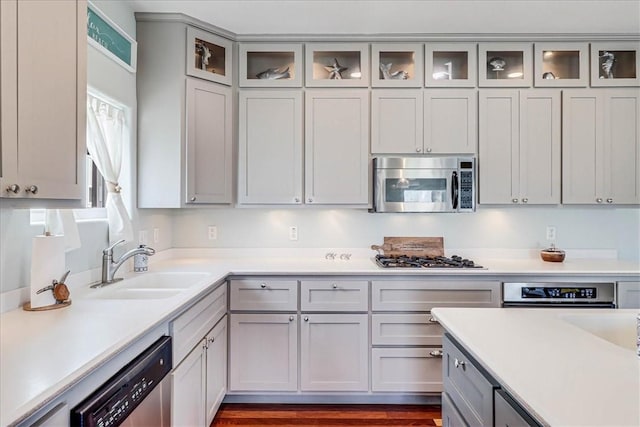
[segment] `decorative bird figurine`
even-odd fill
[[[385,80],[406,80],[409,76],[407,72],[403,70],[400,70],[393,73],[390,72],[392,63],[384,64],[380,62],[380,69]]]
[[[344,67],[339,64],[336,58],[334,58],[333,64],[324,67],[329,73],[329,79],[342,79],[342,72],[347,70],[348,68],[349,67]]]

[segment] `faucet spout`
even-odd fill
[[[115,275],[118,270],[126,260],[138,254],[143,254],[149,256],[155,255],[156,250],[145,245],[141,245],[137,248],[132,249],[125,253],[118,259],[114,261],[113,254],[113,249],[117,246],[125,242],[125,240],[120,240],[104,250],[103,249],[102,264],[102,279],[100,283],[90,286],[93,288],[100,287],[122,280],[122,278],[115,278]]]

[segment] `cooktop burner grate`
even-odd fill
[[[378,265],[383,268],[470,268],[483,269],[484,267],[480,265],[476,265],[473,260],[465,259],[456,255],[449,257],[440,256],[436,257],[399,256],[385,256],[379,254],[375,256],[375,260]]]

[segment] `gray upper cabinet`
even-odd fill
[[[38,199],[37,207],[80,207],[84,194],[84,174],[86,151],[86,61],[87,37],[86,28],[87,10],[85,1],[40,2],[8,0],[0,2],[0,124],[0,198],[11,199],[22,206],[31,206],[29,199]],[[43,48],[43,39],[36,34],[46,36],[46,45],[52,48]]]
[[[239,155],[238,204],[301,204],[303,197],[303,179],[302,175],[303,161],[303,133],[302,129],[303,119],[303,93],[299,90],[242,90],[239,95]]]
[[[378,43],[372,45],[371,72],[371,83],[372,87],[414,87],[418,88],[423,86],[423,45],[418,43],[413,44],[399,43]]]
[[[186,78],[184,61],[167,61],[167,57],[186,58],[188,32],[188,26],[184,22],[156,21],[143,15],[137,21],[137,35],[139,51],[137,79],[138,105],[138,208],[179,208],[196,204],[230,204],[232,200],[232,186],[233,172],[232,155],[233,127],[231,88],[200,78]]]
[[[369,45],[365,43],[310,43],[305,45],[305,86],[310,87],[369,87]]]
[[[424,91],[424,146],[422,152],[434,154],[475,154],[477,150],[477,93],[475,89],[429,89]]]
[[[533,64],[532,57],[533,43],[505,43],[491,42],[478,44],[478,87],[531,87],[533,80]]]
[[[371,153],[375,154],[382,153],[421,153],[423,148],[423,91],[419,89],[376,89],[372,91],[371,122]]]
[[[303,48],[302,44],[268,43],[244,43],[239,45],[239,87],[301,87],[303,80],[303,60],[302,56]]]
[[[640,204],[640,89],[630,89],[568,90],[563,93],[563,204]]]
[[[185,203],[230,203],[232,187],[232,121],[230,116],[232,109],[231,89],[207,82],[202,80],[189,78],[186,83],[186,170],[187,178]]]
[[[369,90],[348,89],[340,90],[324,89],[306,90],[305,107],[305,204],[334,204],[367,206],[369,198],[368,159],[369,125]]]
[[[479,107],[479,193],[480,203],[491,204],[558,204],[560,200],[560,123],[561,119],[560,106],[560,93],[552,90],[481,90],[480,94]]]
[[[597,87],[600,86],[606,87],[621,86],[640,86],[640,43],[637,41],[613,41],[591,43],[591,86]]]

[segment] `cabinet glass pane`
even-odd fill
[[[313,54],[313,80],[359,80],[362,78],[361,67],[361,62],[360,51],[315,51]]]
[[[523,66],[524,60],[524,53],[521,51],[487,51],[486,78],[489,80],[507,80],[524,79],[524,70]]]
[[[551,80],[556,79],[580,79],[580,51],[560,50],[543,50],[542,57],[542,69],[541,71],[543,79],[547,79]]]
[[[599,72],[598,77],[601,79],[617,79],[622,78],[629,79],[633,79],[637,78],[636,61],[637,52],[634,50],[598,50],[598,60]]]
[[[279,80],[283,79],[288,80],[294,79],[296,74],[294,52],[277,52],[261,51],[253,52],[249,51],[247,54],[247,79],[274,80]]]
[[[433,66],[432,75],[434,80],[444,80],[461,79],[465,80],[469,78],[468,76],[469,64],[468,52],[464,51],[437,51],[433,53]]]
[[[203,71],[224,76],[226,75],[225,53],[225,48],[197,37],[195,39],[193,54],[194,62],[193,64],[195,68]]]
[[[403,80],[415,78],[415,53],[412,51],[381,51],[379,55],[379,62],[380,66],[378,71],[380,80]]]

